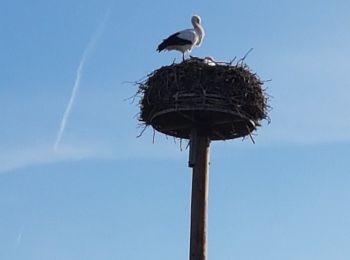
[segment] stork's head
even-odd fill
[[[201,45],[202,42],[205,35],[204,29],[203,28],[201,24],[201,20],[200,16],[196,15],[193,15],[191,21],[194,28],[198,36],[198,38],[196,44],[197,47]]]
[[[201,23],[201,19],[200,16],[196,15],[192,16],[192,17],[191,21],[193,26],[198,25],[202,24]]]

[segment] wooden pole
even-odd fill
[[[192,187],[191,210],[191,220],[190,243],[190,260],[207,260],[207,219],[208,197],[208,174],[209,140],[208,136],[201,136],[194,132],[195,136],[190,137],[195,141],[191,147],[192,151],[189,152],[195,157],[193,166]]]

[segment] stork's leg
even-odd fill
[[[185,59],[185,53],[183,51],[182,56],[184,62]]]

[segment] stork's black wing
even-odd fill
[[[165,39],[164,39],[162,43],[158,45],[157,51],[161,52],[161,51],[165,49],[169,46],[180,45],[186,45],[191,44],[193,43],[189,40],[188,40],[178,37],[181,32],[177,32]]]

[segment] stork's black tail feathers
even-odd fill
[[[182,37],[178,37],[181,33],[182,32],[178,32],[174,34],[163,40],[163,42],[158,46],[157,51],[160,52],[165,49],[166,49],[171,46],[172,46],[191,45],[192,43],[190,40],[181,38]]]
[[[159,44],[156,50],[156,51],[160,52],[164,50],[166,47],[167,45],[164,40],[161,44]]]

